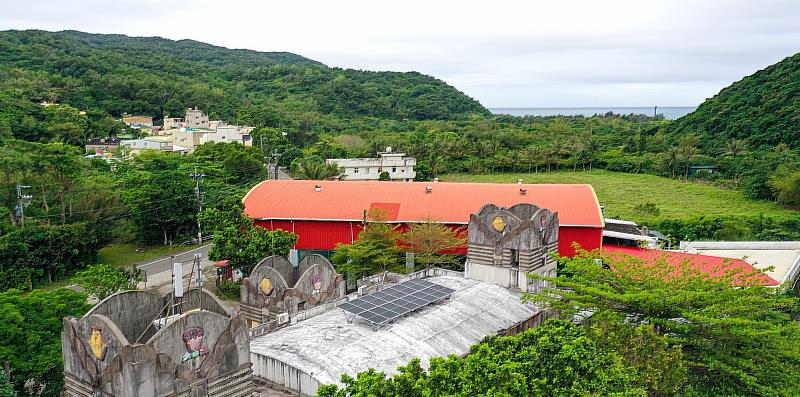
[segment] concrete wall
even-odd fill
[[[121,332],[131,343],[135,343],[151,325],[153,320],[160,315],[165,305],[163,298],[156,294],[148,292],[136,290],[132,291],[124,291],[111,295],[99,303],[86,314],[97,314],[106,316]],[[142,337],[142,343],[147,340]]]
[[[251,360],[253,363],[253,372],[263,379],[283,389],[287,389],[304,396],[315,396],[320,385],[318,381],[308,374],[292,366],[273,358],[262,355],[255,354],[251,354]]]
[[[254,268],[249,277],[244,279],[240,288],[240,297],[241,309],[246,315],[249,322],[258,324],[267,321],[264,312],[273,314],[280,313],[293,313],[313,307],[317,305],[344,297],[346,293],[346,286],[343,279],[328,260],[320,255],[313,254],[307,256],[295,267],[284,258],[276,256],[265,258]],[[269,295],[265,295],[260,286],[265,279],[269,280],[273,289]]]
[[[250,359],[248,329],[241,315],[228,316],[208,311],[195,311],[183,315],[158,331],[144,344],[131,342],[110,318],[102,314],[90,313],[80,319],[65,317],[62,338],[66,391],[67,397],[122,396],[204,396],[208,395],[249,396],[252,392],[252,377]],[[130,318],[139,315],[136,306],[124,307],[123,304],[135,305],[138,299],[159,309],[151,295],[136,290],[113,295],[92,311],[107,311],[132,331],[138,331],[145,320]],[[197,343],[197,333],[192,334],[186,331],[196,327],[202,330],[201,343]],[[145,311],[146,322],[152,321],[151,313]],[[205,300],[217,304],[212,296]],[[186,341],[194,336],[193,344]]]
[[[466,277],[483,281],[506,287],[514,287],[527,290],[528,282],[527,273],[549,276],[555,275],[556,264],[549,254],[558,252],[559,234],[559,223],[558,214],[531,204],[524,203],[505,208],[490,204],[484,205],[477,214],[470,215],[470,222],[468,226],[468,248]]]

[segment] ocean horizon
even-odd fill
[[[614,113],[623,115],[636,114],[652,116],[656,110],[655,107],[533,107],[529,108],[488,108],[493,114],[506,114],[516,116],[581,116],[590,117],[596,115],[603,115],[610,111]],[[698,107],[657,107],[657,114],[661,114],[667,119],[677,119],[694,111]]]

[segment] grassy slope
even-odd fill
[[[698,182],[687,182],[651,175],[619,173],[601,170],[596,170],[589,172],[577,172],[567,171],[533,174],[522,173],[478,175],[444,175],[441,180],[451,182],[488,182],[513,183],[520,179],[524,179],[526,183],[585,183],[593,185],[601,205],[605,206],[605,216],[643,222],[658,219],[684,219],[702,216],[755,216],[761,214],[779,219],[795,215],[797,211],[788,210],[772,202],[751,200],[737,190],[727,190]],[[660,215],[656,217],[634,210],[635,205],[648,202],[655,203],[660,210]]]

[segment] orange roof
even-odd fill
[[[359,221],[363,219],[364,211],[376,208],[386,209],[392,222],[416,222],[428,219],[444,223],[457,224],[468,224],[470,213],[477,213],[483,205],[490,203],[506,207],[521,203],[529,203],[558,212],[561,225],[603,228],[604,222],[594,190],[589,184],[516,184],[353,181],[272,180],[268,180],[256,185],[244,198],[245,214],[255,219],[338,220]],[[426,192],[427,187],[431,187],[431,193]],[[525,194],[521,194],[521,189],[526,189]],[[317,192],[316,185],[322,188]]]
[[[741,274],[749,274],[755,272],[755,268],[750,264],[741,259],[719,257],[713,256],[671,251],[667,251],[624,246],[612,245],[603,244],[602,250],[612,256],[618,258],[619,255],[627,255],[647,261],[656,261],[662,258],[668,264],[672,266],[682,266],[686,265],[693,266],[701,272],[707,273],[711,276],[722,276],[729,271],[741,272]],[[759,274],[752,276],[753,280],[762,285],[769,286],[776,286],[780,284],[779,282],[765,274]]]

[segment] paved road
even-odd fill
[[[202,259],[207,260],[208,258],[208,253],[212,244],[208,244],[188,251],[176,252],[173,260],[172,256],[166,256],[145,264],[138,266],[139,269],[146,271],[149,279],[156,274],[166,272],[171,272],[173,262],[185,262],[193,260],[194,254],[198,253],[202,255]]]

